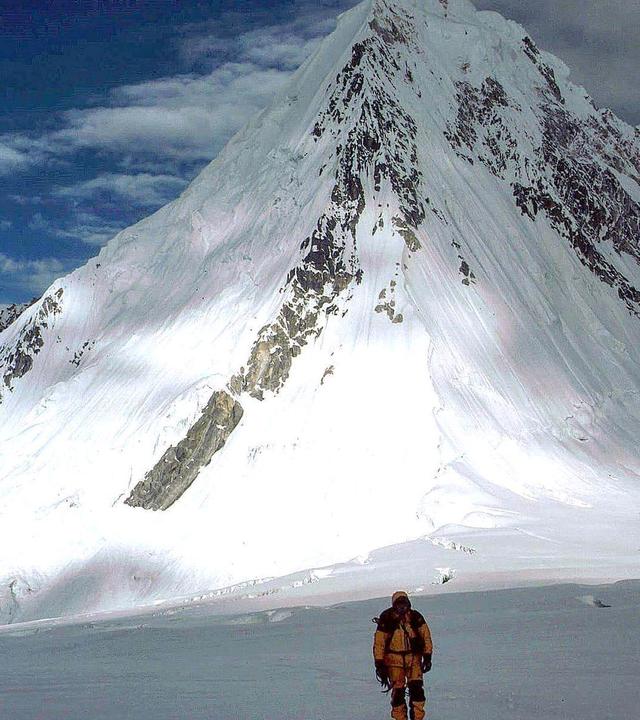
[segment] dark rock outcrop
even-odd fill
[[[330,203],[313,233],[301,243],[303,258],[289,273],[283,292],[288,297],[274,322],[262,328],[245,367],[230,380],[229,389],[236,394],[246,392],[262,401],[266,392],[279,392],[289,376],[293,361],[308,342],[321,334],[328,316],[338,314],[337,298],[353,284],[361,282],[362,274],[356,254],[356,228],[366,205],[362,175],[372,175],[375,190],[379,191],[384,180],[390,183],[400,202],[400,214],[393,219],[395,229],[404,239],[409,251],[416,252],[422,248],[415,232],[426,216],[420,196],[421,175],[417,168],[417,128],[414,120],[385,89],[385,82],[396,82],[396,74],[405,81],[407,68],[400,66],[397,45],[411,44],[412,20],[379,0],[378,11],[370,25],[373,34],[353,46],[351,58],[338,75],[326,109],[314,125],[312,135],[317,143],[329,130],[337,142],[337,168]],[[392,322],[402,322],[402,316],[391,313]]]
[[[0,334],[14,322],[30,307],[37,302],[39,298],[35,298],[28,302],[21,304],[13,304],[0,310]]]
[[[174,447],[170,447],[154,467],[133,490],[125,502],[132,507],[140,507],[151,510],[167,510],[190,487],[203,467],[209,464],[214,454],[221,449],[242,418],[243,408],[232,396],[223,391],[218,391],[213,394],[199,419],[189,430],[185,438]]]
[[[476,157],[497,177],[503,178],[510,164],[518,164],[520,160],[517,141],[510,129],[508,121],[503,118],[500,112],[500,108],[519,107],[508,98],[502,85],[495,78],[487,77],[480,88],[476,88],[467,81],[456,82],[456,97],[458,105],[455,122],[449,126],[445,132],[445,136],[458,156],[474,164]]]
[[[533,220],[542,212],[559,235],[567,241],[582,264],[602,282],[614,289],[630,313],[640,317],[640,289],[611,262],[603,249],[608,246],[619,255],[627,255],[640,265],[640,207],[624,188],[615,171],[638,180],[640,173],[640,155],[636,144],[623,135],[612,115],[606,112],[582,120],[568,112],[552,68],[543,62],[541,53],[530,38],[524,37],[521,50],[536,67],[544,81],[538,88],[539,101],[533,109],[539,121],[541,141],[537,141],[533,161],[525,148],[521,153],[518,140],[510,129],[514,114],[522,110],[496,79],[488,77],[478,89],[467,82],[456,83],[457,114],[444,134],[457,155],[471,163],[479,161],[498,179],[503,180],[512,174],[511,189],[515,202],[523,214]],[[475,277],[467,261],[459,252],[460,270],[467,285],[474,282]]]
[[[5,389],[12,391],[16,380],[23,378],[33,367],[35,358],[41,351],[44,346],[43,331],[51,327],[55,316],[62,312],[62,303],[63,291],[60,287],[55,293],[44,298],[38,310],[24,326],[11,346],[0,346],[0,372],[2,372],[2,382]],[[0,392],[0,404],[3,396]]]
[[[594,133],[600,138],[608,132],[612,135],[609,144],[615,145],[617,139],[613,131],[593,121],[587,124],[573,117],[560,106],[547,104],[543,107],[544,115],[542,121],[543,141],[538,165],[529,169],[528,183],[514,183],[513,192],[517,204],[523,213],[533,219],[541,212],[545,214],[553,228],[570,243],[581,263],[591,271],[600,281],[616,290],[619,298],[633,315],[640,317],[640,290],[607,259],[600,248],[609,244],[619,256],[627,254],[640,266],[640,206],[630,196],[612,170],[601,163],[607,160],[606,154],[598,152],[598,144],[591,141]],[[619,151],[618,162],[635,169],[636,156]]]
[[[396,307],[395,290],[397,286],[397,283],[394,279],[390,284],[389,288],[384,288],[379,294],[378,299],[378,303],[375,308],[375,312],[381,314],[386,314],[390,321],[394,324],[401,324],[404,320],[402,313],[396,313]]]

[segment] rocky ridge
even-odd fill
[[[5,307],[0,307],[0,333],[10,326],[14,322],[30,307],[39,299],[35,298],[29,302],[20,304],[12,304]]]
[[[13,391],[15,382],[27,375],[33,367],[35,358],[42,350],[45,344],[43,333],[46,329],[52,327],[56,316],[62,312],[62,302],[63,290],[59,289],[52,294],[45,297],[40,301],[38,309],[22,328],[17,339],[11,347],[0,345],[0,367],[3,367],[2,376],[5,391]],[[11,322],[15,322],[34,303],[30,303],[18,313],[14,312],[14,316]],[[0,405],[2,402],[2,394],[0,390]]]

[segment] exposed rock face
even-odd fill
[[[33,591],[28,581],[21,577],[11,577],[5,585],[0,586],[0,623],[5,624],[11,624],[19,613],[21,604],[24,600],[28,600]]]
[[[452,246],[458,251],[458,258],[461,262],[459,270],[463,277],[462,282],[464,285],[469,286],[476,282],[476,277],[462,253],[462,247],[460,243],[454,239],[452,242]]]
[[[466,81],[456,83],[458,107],[455,123],[449,126],[445,134],[456,154],[474,165],[475,146],[480,146],[479,159],[497,177],[503,177],[510,163],[518,163],[520,159],[517,141],[509,128],[508,123],[500,114],[499,109],[513,106],[518,109],[516,104],[509,100],[502,85],[495,78],[487,77],[480,88],[476,88]]]
[[[243,407],[226,392],[218,391],[213,394],[198,421],[191,427],[186,436],[177,446],[169,448],[155,466],[135,488],[125,502],[132,507],[140,507],[151,510],[166,510],[187,490],[197,477],[202,467],[208,465],[214,455],[225,443],[242,418]]]
[[[399,324],[403,322],[404,318],[402,313],[396,313],[396,303],[395,292],[397,285],[396,281],[392,280],[388,289],[384,288],[379,294],[378,299],[378,303],[375,308],[375,312],[382,314],[382,313],[386,314],[390,321],[394,324]]]
[[[496,79],[488,76],[479,88],[465,82],[456,83],[458,108],[455,120],[444,133],[456,154],[472,164],[479,159],[496,178],[506,179],[509,174],[516,177],[511,186],[515,201],[523,214],[534,220],[539,213],[544,213],[553,227],[571,246],[582,264],[604,283],[614,289],[631,314],[640,316],[640,291],[606,257],[602,246],[612,247],[619,256],[626,254],[640,265],[640,208],[623,186],[613,170],[626,174],[638,181],[640,158],[636,146],[622,135],[610,113],[603,113],[601,122],[592,117],[583,121],[568,112],[553,70],[542,61],[541,53],[529,37],[522,40],[523,51],[539,72],[542,80],[538,89],[540,103],[534,110],[539,120],[541,141],[535,149],[535,162],[521,146],[523,138],[512,133],[505,109],[519,113],[521,109]],[[470,284],[476,279],[465,258],[459,255],[464,284]]]
[[[409,251],[416,252],[421,249],[420,243],[416,236],[415,232],[402,218],[394,217],[393,222],[394,226],[400,235],[402,236]]]
[[[281,308],[276,321],[262,329],[252,349],[247,365],[230,381],[230,388],[237,393],[247,392],[253,397],[262,400],[266,391],[277,393],[288,379],[293,360],[310,340],[319,336],[328,317],[338,313],[337,297],[349,287],[353,280],[360,281],[361,275],[355,253],[355,234],[357,223],[364,206],[362,185],[347,161],[342,161],[339,167],[329,209],[318,222],[316,229],[301,245],[301,250],[306,253],[299,265],[290,271],[283,291],[288,298]]]
[[[554,228],[570,242],[581,262],[603,282],[617,289],[620,298],[634,315],[640,316],[640,292],[607,260],[599,249],[600,244],[610,244],[618,255],[627,254],[640,264],[640,207],[629,195],[611,170],[593,158],[591,135],[593,131],[607,133],[603,127],[584,126],[560,107],[548,105],[544,123],[544,139],[542,153],[545,165],[554,169],[552,182],[542,178],[542,174],[528,187],[514,186],[514,193],[523,212],[533,217],[540,211],[544,211]],[[630,165],[638,159],[619,153],[619,162],[626,160]],[[545,166],[540,162],[540,171]]]
[[[0,346],[0,367],[4,368],[2,379],[5,388],[12,392],[14,381],[23,377],[32,369],[35,357],[39,354],[44,346],[43,331],[52,326],[54,318],[62,312],[61,302],[64,290],[60,289],[53,294],[44,298],[38,311],[23,327],[17,339],[11,347]],[[0,404],[3,396],[0,392]]]
[[[334,375],[335,371],[335,366],[332,365],[328,367],[325,370],[321,379],[321,383],[319,384],[323,385],[329,377]]]
[[[362,275],[357,256],[356,230],[365,206],[365,196],[361,176],[372,174],[375,190],[379,191],[384,180],[390,182],[400,202],[401,214],[393,219],[394,225],[410,251],[417,252],[421,247],[415,232],[426,216],[419,189],[421,175],[417,167],[416,123],[386,90],[382,81],[395,82],[396,73],[401,70],[400,53],[394,46],[410,43],[413,30],[410,18],[379,1],[378,11],[370,23],[372,34],[365,40],[353,46],[351,59],[339,73],[326,110],[315,124],[312,134],[317,141],[323,137],[329,127],[337,143],[337,166],[330,204],[311,236],[302,241],[303,260],[289,274],[284,291],[286,299],[275,322],[264,327],[260,332],[247,363],[231,381],[229,387],[235,393],[246,392],[262,401],[268,391],[277,393],[287,380],[294,359],[308,342],[321,334],[328,317],[339,313],[338,298],[347,291],[352,282],[361,283]],[[392,322],[402,322],[402,317],[392,312]]]
[[[74,356],[69,362],[77,367],[79,367],[85,354],[90,351],[95,347],[95,340],[88,340],[83,343],[79,350],[75,351]]]
[[[556,100],[562,104],[565,102],[563,98],[559,87],[556,80],[555,74],[552,68],[545,64],[542,60],[540,51],[530,37],[526,36],[522,42],[524,51],[527,56],[536,67],[546,83],[547,89],[543,88],[543,92],[550,92]]]
[[[39,299],[34,297],[30,302],[22,304],[12,304],[5,308],[0,308],[0,332],[1,332],[14,322],[30,307]]]
[[[331,131],[337,141],[343,125],[352,125],[346,150],[353,158],[353,173],[373,172],[374,190],[379,191],[384,181],[389,181],[400,204],[401,215],[394,224],[415,231],[425,218],[425,211],[421,188],[422,175],[418,167],[417,126],[413,118],[387,90],[388,86],[414,82],[405,59],[407,50],[419,52],[412,18],[402,9],[395,10],[392,4],[379,0],[375,5],[374,18],[370,23],[372,34],[352,47],[352,60],[340,73],[326,113],[316,123],[315,134],[321,137],[326,131],[325,125],[331,125]]]

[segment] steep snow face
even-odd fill
[[[79,569],[96,577],[86,608],[110,607],[340,561],[451,526],[527,528],[533,534],[544,516],[557,518],[554,544],[531,564],[563,565],[563,539],[585,541],[585,552],[619,554],[637,537],[640,346],[640,142],[637,131],[593,106],[583,90],[570,84],[563,63],[539,50],[521,27],[460,0],[368,0],[349,12],[273,104],[250,123],[176,201],[114,238],[95,260],[60,281],[0,335],[2,544],[0,568],[13,618],[37,596],[40,609]],[[604,527],[619,526],[622,539],[603,538],[597,528],[578,529],[600,511]]]

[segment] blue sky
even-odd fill
[[[54,278],[82,264],[119,230],[146,215],[177,195],[249,116],[264,106],[321,38],[333,29],[337,13],[356,3],[352,0],[111,0],[0,0],[0,253],[0,304],[23,301],[40,294]],[[601,104],[609,105],[629,122],[640,123],[640,98],[637,79],[640,4],[621,0],[578,0],[559,3],[554,0],[477,0],[478,7],[494,9],[525,24],[542,46],[562,56],[574,68],[574,75]]]

